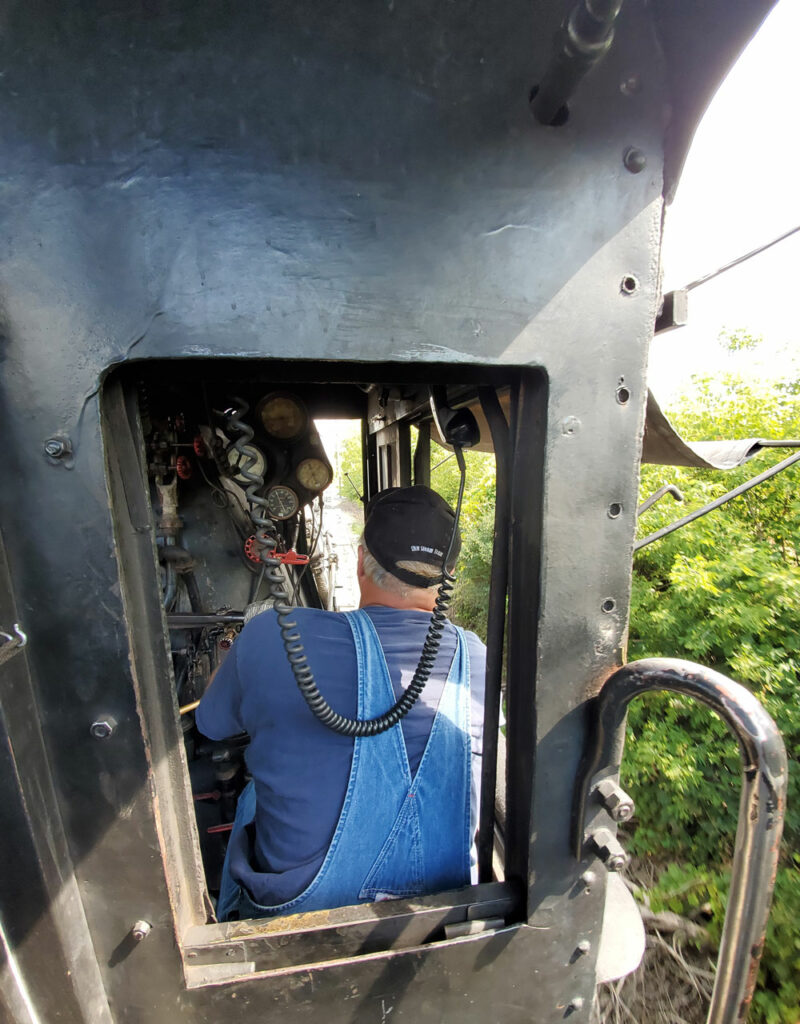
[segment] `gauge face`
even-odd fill
[[[291,440],[297,437],[305,430],[307,423],[307,413],[300,400],[290,395],[280,393],[265,397],[259,411],[262,423],[266,432],[271,436],[283,440]]]
[[[228,449],[226,457],[234,480],[241,484],[248,484],[254,482],[246,477],[244,471],[263,480],[266,469],[266,459],[260,450],[251,444],[244,444],[240,450],[234,447]]]
[[[271,517],[277,520],[283,520],[291,518],[299,509],[299,498],[292,489],[284,485],[279,485],[270,489],[266,497],[268,510]]]
[[[321,460],[317,458],[308,458],[300,462],[296,470],[297,479],[303,487],[312,492],[319,492],[325,489],[331,482],[332,474],[328,466]]]

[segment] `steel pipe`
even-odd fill
[[[557,49],[539,85],[532,96],[532,110],[538,121],[546,125],[559,123],[558,116],[583,78],[607,52],[613,43],[615,22],[622,5],[622,0],[580,0],[565,19],[557,38]]]
[[[692,697],[717,712],[739,741],[743,765],[739,815],[728,902],[707,1024],[733,1024],[745,1021],[757,975],[778,860],[787,792],[788,770],[785,747],[774,721],[745,687],[710,669],[678,659],[650,659],[631,663],[610,676],[593,703],[593,734],[576,793],[576,848],[579,859],[584,855],[584,826],[590,791],[601,777],[618,774],[623,752],[626,709],[631,700],[647,691],[670,691]]]
[[[496,490],[493,545],[487,619],[487,657],[486,661],[481,796],[477,842],[479,882],[493,881],[493,852],[495,837],[495,798],[497,779],[497,758],[508,579],[508,551],[510,511],[510,449],[509,428],[495,389],[490,387],[479,387],[478,392],[482,408],[491,432],[496,462]]]
[[[727,503],[800,461],[800,452],[792,455],[748,481],[742,484],[699,509],[636,542],[634,546],[634,553],[690,523]],[[644,511],[645,502],[637,514]]]

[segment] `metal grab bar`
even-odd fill
[[[594,701],[593,732],[576,793],[576,836],[580,857],[585,848],[584,823],[590,793],[600,779],[617,774],[622,759],[626,708],[634,697],[648,691],[670,691],[690,696],[711,708],[727,723],[738,740],[743,760],[742,786],[729,898],[720,946],[716,977],[706,1024],[732,1024],[746,1020],[757,974],[776,871],[785,810],[788,770],[785,747],[774,721],[747,688],[710,669],[678,659],[649,659],[631,663],[611,675]]]

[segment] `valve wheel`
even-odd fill
[[[178,477],[182,480],[187,480],[191,478],[193,471],[192,463],[186,455],[180,455],[176,461],[176,472]]]
[[[249,560],[257,564],[261,563],[260,554],[255,535],[251,535],[246,541],[244,545],[244,553]]]

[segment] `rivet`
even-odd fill
[[[581,426],[581,421],[575,416],[567,416],[562,422],[561,426],[562,434],[569,436],[573,435],[579,431]]]
[[[632,73],[622,80],[620,84],[620,91],[627,96],[632,96],[638,94],[641,90],[641,76],[637,73]]]
[[[625,151],[623,157],[623,162],[626,169],[633,174],[637,174],[644,170],[647,162],[646,156],[642,150],[633,146],[629,146]]]
[[[580,880],[588,891],[593,886],[597,879],[596,873],[590,870],[586,870],[580,875]]]
[[[580,941],[577,945],[577,952],[584,955],[590,952],[591,948],[591,942],[586,939]]]
[[[579,996],[574,996],[570,1001],[568,1009],[572,1011],[577,1011],[582,1009],[584,1005],[584,1001],[583,997]]]

